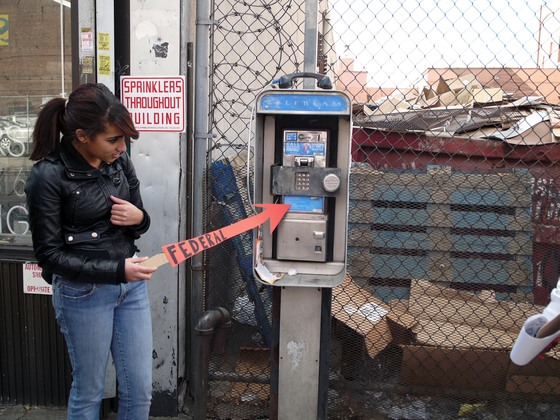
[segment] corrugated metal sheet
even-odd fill
[[[51,296],[23,294],[23,272],[22,263],[0,261],[0,404],[16,404],[46,406],[65,406],[71,383],[71,369],[63,337],[59,331],[54,316],[54,312],[51,301]]]

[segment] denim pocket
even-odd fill
[[[79,282],[66,280],[58,277],[57,281],[57,285],[60,290],[60,294],[65,298],[78,299],[87,297],[91,295],[95,292],[96,285],[92,283]]]

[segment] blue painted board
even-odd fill
[[[403,232],[397,231],[375,230],[373,233],[373,238],[372,247],[379,248],[387,248],[399,250],[399,249],[428,250],[430,246],[428,233],[424,232]]]
[[[460,283],[482,283],[500,285],[500,284],[509,285],[514,284],[512,281],[512,274],[519,271],[527,273],[528,278],[532,277],[532,259],[528,257],[517,256],[515,261],[492,260],[480,259],[471,259],[453,258],[453,272],[452,281]]]
[[[513,250],[517,251],[516,255],[520,255],[520,251],[526,255],[532,255],[532,245],[522,252],[521,242],[530,244],[531,232],[521,232],[513,236],[464,235],[455,234],[451,235],[452,240],[453,250],[459,252],[483,253],[504,254],[510,255]]]
[[[430,215],[427,209],[414,209],[392,208],[375,207],[373,210],[373,219],[369,222],[377,224],[400,225],[425,226],[430,224]]]

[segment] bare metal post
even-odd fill
[[[318,0],[306,0],[305,5],[305,23],[304,46],[304,72],[316,73],[318,35]],[[314,89],[315,85],[315,81],[311,79],[304,79],[304,83],[303,85],[304,89]]]
[[[203,218],[204,204],[204,177],[206,162],[206,157],[210,135],[208,116],[209,43],[210,13],[210,2],[206,0],[196,0],[196,21],[195,68],[195,96],[194,129],[192,192],[192,231],[193,237],[199,236],[204,232]],[[201,316],[203,309],[203,280],[204,276],[203,255],[198,254],[191,258],[192,279],[190,315],[191,331],[195,329],[197,319]],[[198,337],[194,336],[191,344],[190,359],[190,377],[191,383],[195,383],[192,367],[198,363],[197,358]]]

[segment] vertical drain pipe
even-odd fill
[[[196,380],[194,392],[194,411],[194,420],[205,420],[207,412],[208,386],[208,374],[210,358],[210,346],[213,332],[216,327],[218,327],[215,337],[214,344],[214,351],[218,354],[223,354],[225,350],[226,329],[230,328],[231,324],[231,317],[228,311],[220,306],[215,309],[208,310],[201,316],[195,328],[196,333],[198,337],[197,343],[197,350],[198,362],[195,368],[197,372],[195,376]]]
[[[207,166],[207,152],[211,136],[209,124],[209,43],[211,23],[210,18],[210,0],[196,0],[196,13],[194,73],[194,109],[193,122],[194,126],[192,152],[192,176],[191,219],[192,237],[200,236],[205,232],[204,219],[204,211],[206,210],[205,197],[207,189],[205,177]],[[203,252],[193,256],[190,260],[190,269],[191,273],[190,290],[189,320],[190,332],[194,334],[196,320],[202,317],[205,307],[204,302],[205,268]],[[191,342],[189,357],[190,362],[189,369],[189,382],[198,383],[197,379],[191,375],[198,363],[196,359],[198,344],[196,335]]]

